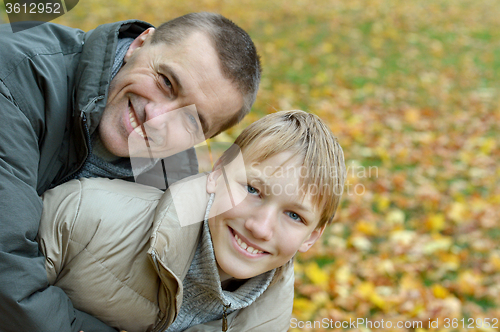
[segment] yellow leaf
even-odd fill
[[[465,204],[458,202],[454,202],[451,206],[451,207],[447,214],[447,217],[456,223],[460,223],[464,221],[465,214],[466,212],[466,208]]]
[[[420,303],[416,305],[409,314],[411,317],[415,317],[419,315],[425,308],[423,304]]]
[[[483,140],[481,145],[480,146],[480,150],[483,154],[487,155],[491,155],[490,154],[495,147],[496,146],[496,142],[494,138],[490,137]]]
[[[299,263],[296,261],[294,261],[293,265],[295,274],[298,274],[303,272],[303,265]]]
[[[425,244],[423,248],[423,252],[428,255],[433,254],[436,252],[440,251],[444,251],[448,250],[451,246],[453,241],[450,237],[442,236],[436,236],[429,242]]]
[[[393,209],[387,214],[386,219],[386,221],[391,224],[403,224],[405,219],[405,213],[401,210],[397,209]]]
[[[352,245],[352,246],[361,251],[369,251],[371,248],[371,243],[366,237],[360,236],[354,236],[350,238],[350,242]]]
[[[490,199],[490,203],[495,204],[500,204],[500,194],[496,194],[498,195],[492,195]],[[499,169],[498,171],[497,169],[497,173],[500,175]]]
[[[307,265],[304,270],[306,276],[310,279],[313,284],[325,286],[328,282],[329,278],[329,275],[323,270],[322,270],[316,262],[312,262]]]
[[[377,207],[379,211],[384,212],[387,210],[390,204],[390,201],[388,197],[384,196],[378,196],[377,203]]]
[[[324,54],[328,54],[332,53],[334,48],[333,45],[333,44],[325,42],[322,45],[322,50]]]
[[[411,123],[409,124],[414,124],[420,121],[420,114],[419,110],[414,108],[409,108],[411,109],[406,110],[404,115],[405,117],[406,122]]]
[[[401,288],[404,290],[418,289],[421,285],[418,280],[415,279],[412,275],[406,274],[402,277],[400,284]]]
[[[439,214],[433,214],[428,217],[427,222],[427,227],[431,230],[437,232],[442,231],[445,227],[445,218],[443,214],[441,213],[437,213]]]
[[[313,302],[308,299],[304,298],[299,298],[294,300],[294,309],[298,310],[299,311],[303,311],[310,310],[310,308],[314,306]]]
[[[417,235],[416,232],[408,230],[394,230],[390,235],[390,240],[392,244],[396,244],[406,246],[410,245],[415,239]]]
[[[364,299],[368,299],[375,291],[375,287],[373,283],[371,282],[362,282],[357,286],[355,291],[358,295]]]
[[[432,286],[432,290],[433,294],[436,298],[443,299],[449,296],[450,294],[448,290],[442,286],[437,284],[436,284]]]
[[[460,291],[464,293],[469,295],[473,295],[480,286],[481,286],[482,280],[481,276],[469,270],[467,270],[460,273],[457,279],[457,284]]]
[[[385,300],[375,291],[375,287],[373,283],[371,282],[362,282],[357,286],[355,291],[357,295],[364,299],[369,301],[374,305],[381,309],[385,310],[387,308],[387,304]]]
[[[330,298],[327,292],[317,292],[313,294],[311,298],[312,298],[313,304],[314,302],[317,307],[320,307],[326,304],[330,301]]]
[[[393,275],[395,272],[395,270],[393,262],[389,259],[384,259],[386,260],[382,260],[377,266],[377,272],[381,273],[379,274],[384,274]]]
[[[348,283],[351,277],[351,271],[349,267],[350,266],[344,265],[342,266],[336,270],[335,275],[335,279],[338,283],[342,284],[344,283]]]
[[[460,266],[460,258],[458,255],[451,253],[443,253],[440,255],[440,259],[443,264],[443,268],[448,270],[457,271]]]
[[[363,220],[360,220],[356,225],[356,230],[364,234],[369,235],[374,235],[377,233],[377,229],[374,223]]]
[[[379,308],[385,311],[387,308],[387,302],[380,296],[376,293],[374,293],[370,295],[370,302]]]
[[[489,262],[493,267],[495,271],[500,272],[500,254],[498,253],[492,253],[489,258]]]
[[[313,302],[308,299],[304,298],[297,298],[299,299],[295,299],[293,304],[294,314],[301,320],[308,320],[316,310],[316,306]]]

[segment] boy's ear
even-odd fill
[[[324,231],[326,227],[326,224],[319,228],[316,228],[311,234],[309,238],[304,241],[298,250],[300,252],[305,252],[309,250],[316,241],[320,238]]]
[[[126,63],[130,58],[135,51],[141,48],[144,44],[146,40],[152,36],[155,30],[154,28],[149,28],[143,32],[137,37],[135,39],[129,47],[125,55],[123,62]]]
[[[216,188],[217,184],[217,181],[219,177],[222,173],[220,162],[220,160],[218,160],[214,165],[212,172],[208,175],[207,180],[207,188],[206,186],[207,193],[215,193]]]

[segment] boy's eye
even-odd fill
[[[289,211],[287,212],[286,212],[291,219],[298,221],[303,221],[301,217],[296,213],[294,212]]]
[[[252,194],[253,195],[258,195],[259,193],[258,189],[255,188],[249,185],[246,185],[246,186],[248,193]]]
[[[191,130],[197,132],[199,128],[195,116],[191,114],[188,112],[185,113],[188,121],[188,125]]]

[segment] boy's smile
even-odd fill
[[[207,192],[216,194],[210,213],[209,224],[215,255],[222,281],[227,278],[248,279],[286,264],[298,251],[306,252],[321,235],[324,228],[316,229],[320,216],[319,209],[313,205],[309,194],[304,195],[304,191],[300,187],[300,173],[290,170],[278,173],[269,170],[281,167],[299,168],[302,164],[301,157],[297,157],[291,152],[281,152],[259,163],[253,163],[244,169],[232,167],[232,163],[224,167],[227,177],[227,186],[219,168],[208,176]],[[230,194],[234,201],[242,201],[234,207],[228,209]]]
[[[249,256],[250,257],[255,257],[259,255],[268,254],[268,252],[246,239],[242,236],[237,234],[237,232],[230,228],[229,229],[231,233],[234,238],[234,244],[237,249],[241,249],[243,254],[245,254]]]

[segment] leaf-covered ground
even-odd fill
[[[333,224],[313,249],[297,257],[294,317],[302,321],[347,321],[362,318],[386,323],[380,330],[403,331],[493,331],[499,328],[486,328],[483,318],[500,318],[500,145],[498,138],[500,119],[500,3],[495,0],[409,0],[316,0],[266,1],[262,0],[210,1],[111,1],[81,0],[77,7],[56,22],[87,30],[103,23],[136,17],[155,24],[192,11],[219,11],[247,30],[255,41],[262,57],[264,72],[258,99],[250,116],[219,139],[232,139],[249,123],[274,110],[303,109],[315,113],[327,121],[344,148],[349,176],[341,207]],[[423,323],[410,328],[395,328],[397,321]],[[323,327],[311,328],[303,327],[291,331],[325,331]],[[369,331],[377,328],[349,326],[346,330]],[[438,319],[439,325],[429,326]]]

